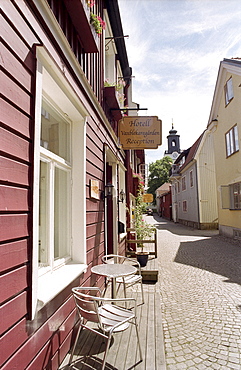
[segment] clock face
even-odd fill
[[[173,152],[172,155],[173,159],[176,159],[178,156],[179,155],[178,152]]]

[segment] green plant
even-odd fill
[[[106,27],[106,23],[104,22],[100,16],[98,16],[95,14],[91,12],[90,15],[90,22],[93,26],[95,30],[95,31],[99,36],[105,28]]]
[[[104,86],[107,87],[114,86],[116,91],[122,90],[121,89],[125,86],[125,82],[123,78],[119,78],[118,81],[119,82],[109,82],[109,81],[107,78],[104,82]]]
[[[124,104],[125,100],[126,100],[125,95],[124,93],[118,92],[125,86],[125,82],[123,78],[119,78],[118,81],[119,82],[109,82],[109,81],[107,78],[104,82],[104,86],[107,87],[111,87],[113,86],[117,92],[117,97],[121,105]]]
[[[136,239],[140,241],[138,244],[137,242],[137,247],[140,247],[142,252],[144,247],[142,241],[140,240],[145,240],[153,235],[155,228],[144,220],[143,215],[146,209],[146,205],[143,201],[143,184],[140,183],[138,189],[136,200],[136,203],[134,211],[134,218],[135,216],[134,226],[136,234]]]

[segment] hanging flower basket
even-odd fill
[[[103,30],[105,29],[106,25],[106,24],[102,19],[101,17],[91,12],[90,15],[90,22],[93,27],[94,27],[95,31],[99,37],[101,35]]]

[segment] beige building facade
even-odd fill
[[[220,234],[236,239],[241,240],[241,145],[241,59],[224,59],[220,64],[208,126],[208,130],[213,134],[213,144],[215,160],[215,165],[217,192],[218,216]]]

